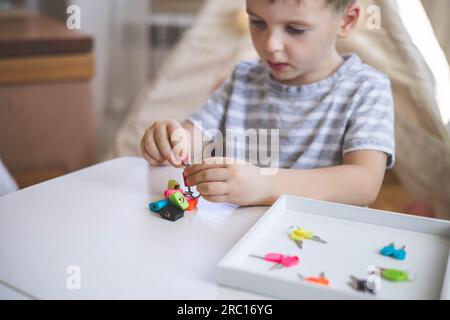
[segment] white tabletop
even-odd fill
[[[268,207],[237,208],[230,205],[211,203],[201,199],[196,213],[186,212],[184,218],[174,223],[163,219],[148,210],[148,202],[160,199],[169,179],[173,178],[182,182],[181,170],[167,167],[150,168],[144,160],[139,158],[119,158],[10,194],[0,198],[0,298],[7,299],[83,299],[120,299],[264,299],[265,297],[216,285],[215,275],[217,263],[260,217]],[[80,267],[80,290],[70,290],[66,283],[77,275],[67,273],[68,266]]]

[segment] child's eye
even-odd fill
[[[264,28],[266,24],[265,23],[265,22],[260,20],[256,20],[250,19],[250,24],[253,26],[260,28]]]
[[[303,29],[294,28],[296,27],[287,26],[286,29],[287,32],[291,34],[297,35],[301,35],[305,33],[307,31]]]

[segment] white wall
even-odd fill
[[[122,122],[140,88],[145,82],[147,78],[148,62],[148,46],[147,23],[149,0],[103,0],[99,1],[85,0],[71,0],[67,2],[80,6],[81,12],[81,31],[91,34],[95,40],[95,49],[96,73],[92,83],[98,142],[97,146],[100,155],[112,144],[116,131]]]

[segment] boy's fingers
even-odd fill
[[[149,152],[150,146],[146,147],[146,135],[144,135],[140,142],[140,147],[142,155],[146,161],[147,160],[152,166],[154,166],[158,165],[161,161],[159,161],[151,156]]]
[[[190,138],[188,137],[188,133],[179,123],[175,122],[169,122],[167,125],[167,132],[172,149],[172,153],[176,161],[180,163],[185,159],[189,152],[190,146]]]
[[[174,166],[179,166],[181,162],[176,160],[174,156],[172,151],[172,147],[170,143],[166,128],[165,127],[157,126],[155,129],[155,141],[160,153],[161,153],[164,159],[168,161]]]
[[[155,166],[155,163],[156,161],[150,157],[145,149],[144,144],[144,140],[142,139],[140,143],[140,145],[141,153],[143,157],[150,165]]]
[[[164,165],[162,163],[155,160],[149,156],[145,154],[143,156],[146,161],[152,166],[160,166]]]
[[[191,166],[186,168],[185,171],[186,176],[189,176],[197,173],[204,170],[218,168],[226,168],[228,167],[227,158],[219,157],[211,157],[213,158],[209,158],[203,159],[201,164],[195,164]]]
[[[206,164],[202,163],[204,164],[198,164],[187,167],[184,171],[184,172],[187,178],[198,173],[205,170],[210,170],[218,168],[225,168],[228,166],[225,164]]]
[[[220,203],[224,203],[228,202],[228,195],[202,195],[202,198],[210,202]]]
[[[143,156],[146,161],[152,166],[159,166],[163,165],[163,163],[158,161],[154,159],[146,153],[143,153]]]
[[[142,154],[143,158],[152,166],[154,166],[154,167],[167,165],[167,161],[158,161],[151,157],[148,153],[144,151]]]
[[[150,132],[147,136],[146,140],[144,143],[144,148],[147,152],[148,155],[153,159],[158,162],[164,162],[164,158],[162,154],[161,154],[157,145],[154,138],[154,132]]]
[[[226,183],[222,182],[204,182],[206,183],[201,183],[197,185],[197,191],[203,195],[223,195],[227,194],[228,190],[228,187]]]
[[[209,182],[214,182],[227,181],[228,179],[228,173],[226,169],[222,168],[214,168],[210,169],[204,170],[192,175],[187,177],[187,183],[189,183],[189,185],[194,186],[200,183]]]

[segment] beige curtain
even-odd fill
[[[450,139],[447,131],[440,117],[435,94],[436,80],[427,64],[417,48],[410,34],[403,23],[396,1],[376,0],[362,0],[363,12],[367,12],[367,8],[372,5],[378,6],[381,10],[382,28],[378,30],[369,30],[366,25],[367,17],[363,15],[354,36],[340,43],[340,51],[356,51],[365,62],[385,72],[390,76],[393,86],[396,114],[396,143],[397,163],[394,170],[404,185],[417,199],[426,201],[434,205],[439,217],[450,219]],[[413,1],[408,1],[410,6],[421,6],[419,2]],[[412,10],[407,10],[411,14],[418,11]],[[438,46],[433,50],[441,50]],[[448,65],[441,66],[448,69]]]
[[[450,9],[450,0],[421,0],[424,7],[429,17],[437,38],[445,52],[448,61],[450,62],[450,21],[449,17]]]

